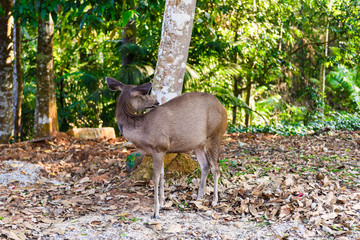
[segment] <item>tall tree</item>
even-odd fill
[[[16,141],[20,141],[21,131],[21,118],[22,112],[23,88],[23,78],[21,66],[21,41],[20,22],[19,18],[14,24],[14,32],[13,36],[14,40],[14,55],[15,57],[13,71],[14,69],[13,80],[13,89],[14,121],[14,134]],[[13,0],[14,4],[16,0]]]
[[[37,58],[37,77],[36,84],[37,88],[36,99],[35,118],[34,131],[34,137],[42,137],[51,135],[58,130],[57,108],[56,104],[55,85],[54,75],[53,56],[53,45],[54,23],[50,14],[43,20],[39,13],[38,24],[38,35]]]
[[[162,29],[161,39],[159,48],[158,59],[153,82],[153,93],[161,104],[181,94],[182,90],[183,82],[191,37],[195,12],[196,0],[185,0],[181,1],[175,0],[166,0]]]
[[[12,93],[13,87],[13,61],[14,57],[13,48],[12,38],[13,28],[13,18],[11,14],[13,3],[12,5],[12,0],[3,0],[0,5],[3,12],[2,15],[0,12],[0,143],[6,143],[11,136],[13,132],[13,114],[12,110],[13,92]]]

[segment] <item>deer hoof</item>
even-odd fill
[[[155,215],[151,216],[151,219],[159,219],[159,216],[154,214]]]

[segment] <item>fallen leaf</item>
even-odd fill
[[[352,207],[353,209],[354,210],[360,210],[360,202],[356,204]]]
[[[173,202],[171,201],[166,202],[163,206],[163,209],[171,209],[172,205],[173,207]]]
[[[10,230],[2,230],[3,234],[5,234],[8,238],[16,240],[25,240],[26,238],[25,234],[23,232],[15,231],[17,232]]]
[[[135,206],[131,211],[131,212],[135,212],[139,210],[141,207],[141,205],[139,204]]]
[[[165,233],[178,233],[182,231],[182,226],[179,224],[172,224],[174,225],[170,225],[166,231],[165,229]]]
[[[322,218],[326,220],[333,219],[337,217],[339,215],[337,213],[333,212],[332,213],[328,213],[328,214],[321,215],[321,219]]]
[[[196,204],[195,205],[198,209],[202,211],[207,211],[211,209],[203,205],[199,202],[198,201],[194,201],[190,203]]]
[[[88,182],[92,182],[91,181],[89,177],[85,177],[83,178],[78,182],[81,184]]]
[[[287,205],[283,205],[282,207],[281,205],[279,216],[279,218],[283,218],[290,214],[290,207]]]
[[[160,224],[155,224],[155,227],[156,231],[161,231],[162,229],[162,225]]]

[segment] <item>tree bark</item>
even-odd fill
[[[325,62],[322,67],[322,98],[323,102],[322,105],[322,111],[324,114],[325,102],[325,96],[326,78],[326,67]],[[327,14],[326,18],[327,24],[325,36],[325,59],[326,61],[328,57],[329,43],[329,31],[330,27],[329,22],[329,18]],[[330,0],[329,7],[329,9],[327,10],[331,11],[332,5],[332,0]]]
[[[136,21],[134,17],[134,19],[130,19],[123,30],[122,35],[122,44],[124,45],[130,43],[136,44]],[[124,51],[122,54],[122,66],[125,66],[133,62],[135,58],[135,55],[127,51]],[[135,7],[135,5],[134,0],[130,0],[132,1],[129,1],[130,6],[133,10]]]
[[[136,24],[135,19],[131,19],[126,25],[123,31],[122,36],[122,44],[124,45],[130,43],[136,43]],[[122,54],[122,66],[125,66],[133,62],[135,58],[135,55],[125,50]]]
[[[161,104],[181,94],[183,85],[183,81],[190,42],[195,12],[196,0],[166,0],[165,10],[163,20],[161,40],[160,42],[157,65],[155,71],[155,76],[153,82],[153,88],[152,92]]]
[[[301,77],[300,84],[300,88],[301,92],[304,92],[305,86],[306,88],[307,83],[305,83],[306,76],[305,75],[306,55],[306,52],[304,46],[304,40],[302,35],[299,40],[299,47],[302,49],[299,51],[300,57],[300,64],[299,62],[300,68]],[[302,2],[301,0],[301,7],[299,13],[300,16],[303,16],[304,4],[303,0]],[[301,21],[299,25],[299,29],[302,33],[303,31],[303,24]]]
[[[240,89],[239,89],[241,81],[241,76],[237,75],[238,76],[233,77],[233,94],[235,98],[238,98],[241,93]],[[232,107],[232,124],[235,125],[237,121],[236,116],[237,118],[237,107],[236,105]],[[237,64],[238,60],[237,48],[235,46],[233,49],[233,52],[234,50],[232,62],[236,64]],[[237,42],[238,40],[239,35],[238,34],[239,23],[237,20],[235,30],[234,42]]]
[[[16,141],[20,141],[21,137],[21,120],[22,112],[23,90],[23,78],[21,66],[21,41],[20,22],[19,18],[14,25],[14,50],[15,58],[14,62],[13,87],[13,94],[14,116],[14,137]]]
[[[7,143],[10,137],[12,136],[14,128],[13,127],[13,108],[12,110],[13,102],[13,58],[14,60],[13,44],[12,40],[13,36],[13,26],[14,22],[11,13],[13,4],[11,0],[3,0],[1,5],[4,15],[0,15],[0,143]]]
[[[251,92],[252,82],[251,84],[251,79],[248,79],[248,82],[246,88],[246,98],[245,102],[248,106],[249,108],[250,106]],[[245,111],[245,125],[247,128],[250,124],[250,116],[249,111]]]
[[[233,92],[235,98],[241,97],[240,96],[242,92],[240,89],[241,80],[242,80],[241,76],[235,76],[233,79],[234,83]],[[232,113],[233,117],[232,120],[232,124],[235,125],[237,121],[236,116],[237,118],[237,106],[233,106],[232,109]]]
[[[38,32],[37,62],[37,80],[36,106],[35,111],[34,138],[50,136],[56,131],[58,131],[58,125],[56,101],[53,62],[53,45],[54,23],[49,13],[49,20],[44,20],[39,17]]]

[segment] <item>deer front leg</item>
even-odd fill
[[[215,167],[213,167],[212,170],[214,181],[214,191],[212,205],[213,207],[217,205],[218,199],[218,183],[220,175],[219,170],[219,169]]]
[[[163,173],[164,157],[164,153],[156,153],[152,155],[153,159],[154,177],[153,175],[154,187],[154,211],[153,218],[158,220],[159,216],[160,205],[159,202],[159,183],[161,184],[160,187],[161,196],[162,198],[164,194],[163,191],[164,191],[163,186],[163,175],[162,178],[162,182],[160,182],[160,178]]]

